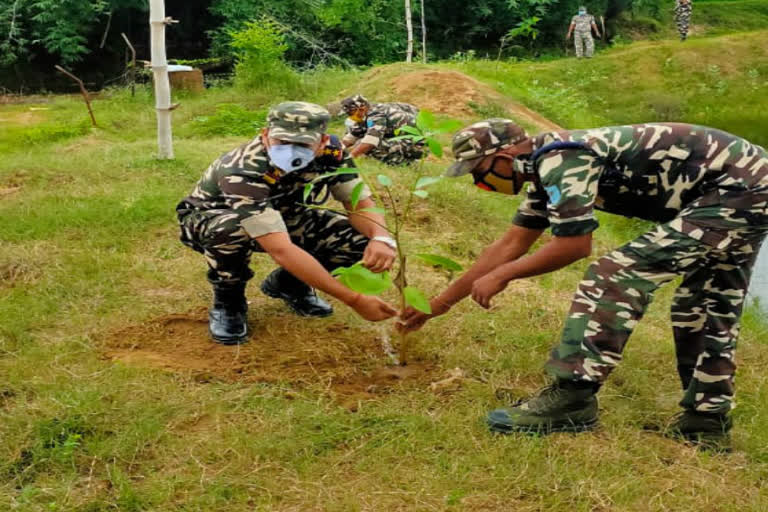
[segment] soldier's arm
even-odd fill
[[[543,233],[543,229],[531,229],[513,224],[502,238],[494,242],[483,251],[470,269],[454,282],[444,291],[432,300],[433,314],[441,314],[470,294],[475,281],[490,273],[495,269],[526,254],[530,248]]]
[[[379,321],[393,317],[397,313],[392,307],[375,297],[362,295],[347,288],[333,278],[327,270],[311,255],[303,249],[294,244],[287,233],[272,233],[256,238],[256,240],[278,265],[282,267],[309,286],[316,288],[336,298],[355,310],[364,318],[371,321]]]
[[[368,153],[380,145],[381,141],[385,136],[387,132],[387,115],[385,111],[372,111],[368,116],[366,120],[368,127],[365,136],[361,139],[356,147],[352,150],[351,154],[352,158],[364,155]]]
[[[568,39],[570,38],[574,29],[575,25],[574,21],[572,21],[569,27],[566,37]]]

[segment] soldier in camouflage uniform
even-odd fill
[[[586,58],[592,58],[594,51],[594,41],[592,35],[593,28],[599,39],[600,35],[593,15],[587,13],[586,7],[580,6],[578,15],[573,16],[567,34],[566,39],[570,39],[571,35],[575,33],[574,41],[576,54],[577,58],[581,58],[585,52],[584,48],[586,48]]]
[[[490,413],[489,427],[497,432],[575,430],[585,429],[597,422],[597,390],[622,358],[624,345],[660,286],[681,276],[671,313],[680,379],[684,393],[674,431],[687,438],[727,439],[733,398],[734,354],[742,310],[753,265],[768,230],[768,152],[734,135],[707,127],[676,123],[655,123],[546,133],[530,138],[510,120],[494,119],[470,126],[454,136],[453,149],[458,162],[447,171],[451,177],[471,173],[476,184],[486,190],[516,195],[528,181],[527,195],[506,235],[483,253],[471,269],[432,301],[433,316],[442,314],[469,293],[483,307],[512,280],[552,272],[590,254],[592,232],[598,228],[594,209],[652,221],[658,224],[643,235],[592,263],[578,287],[558,345],[545,366],[556,382],[531,399]],[[419,329],[430,316],[409,309],[401,318],[403,330]],[[546,228],[550,228],[554,237],[531,255],[525,255]]]
[[[684,41],[687,39],[692,11],[692,0],[676,0],[674,11],[675,22],[680,36],[680,40]]]
[[[351,153],[353,157],[368,155],[392,166],[402,165],[420,159],[426,149],[423,143],[414,144],[412,140],[407,139],[397,140],[390,140],[397,136],[396,130],[406,125],[415,127],[415,122],[419,112],[415,106],[405,103],[387,103],[371,104],[363,95],[357,95],[341,100],[342,108],[348,116],[347,123],[347,131],[343,141],[346,147],[351,148]]]
[[[325,134],[330,115],[321,106],[300,102],[287,102],[274,107],[268,114],[268,128],[252,140],[222,156],[209,167],[193,191],[177,207],[182,243],[204,255],[209,267],[208,278],[214,289],[214,303],[209,315],[211,335],[215,341],[225,344],[239,344],[247,340],[245,286],[254,273],[248,268],[252,252],[267,252],[279,266],[262,284],[261,290],[269,296],[283,300],[298,314],[304,316],[328,316],[333,311],[330,305],[316,295],[312,287],[316,287],[346,303],[366,319],[377,321],[394,316],[395,310],[377,298],[354,293],[332,278],[328,271],[361,261],[375,273],[389,269],[394,259],[394,241],[388,236],[383,215],[363,210],[375,206],[367,189],[356,173],[332,174],[336,171],[355,168],[354,162],[337,138]],[[353,215],[347,216],[306,206],[323,204],[330,195],[342,202]],[[304,185],[329,174],[328,178],[320,180],[306,201],[303,196]],[[351,203],[353,194],[359,199],[353,211]]]

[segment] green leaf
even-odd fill
[[[387,212],[384,208],[376,207],[372,207],[370,208],[366,208],[359,210],[355,210],[358,212],[368,212],[375,213],[383,215]]]
[[[432,312],[429,302],[422,293],[416,287],[408,286],[403,289],[404,298],[407,304],[413,307],[413,308],[426,314],[431,314]]]
[[[452,133],[457,131],[465,125],[463,123],[457,120],[445,120],[438,124],[436,131],[438,133]]]
[[[398,135],[404,133],[416,136],[423,136],[422,132],[418,128],[408,125],[404,125],[399,128],[395,130],[395,134]]]
[[[368,295],[377,295],[382,293],[392,287],[392,281],[388,272],[376,274],[362,266],[362,263],[359,262],[349,267],[341,267],[334,270],[331,275],[337,276],[340,282],[352,290],[356,292]]]
[[[416,125],[422,133],[430,130],[435,124],[435,119],[434,115],[431,111],[427,110],[421,110],[418,115],[416,119]]]
[[[416,189],[420,189],[429,186],[442,180],[443,178],[442,176],[436,177],[426,176],[418,179],[415,186]]]
[[[350,202],[353,210],[356,209],[362,192],[365,187],[365,183],[361,181],[361,182],[356,185],[352,192],[350,196]]]
[[[438,255],[433,254],[422,253],[413,255],[418,258],[432,266],[441,267],[451,271],[460,271],[464,268],[458,263],[448,258]]]
[[[380,184],[386,187],[389,187],[393,185],[392,180],[387,176],[382,174],[378,174],[380,175],[377,175],[377,179]]]
[[[310,195],[314,186],[315,185],[312,182],[308,183],[304,186],[303,195],[303,201],[307,202],[306,201]]]
[[[428,192],[425,190],[416,190],[414,191],[413,192],[413,196],[414,195],[421,198],[425,198],[428,196]]]
[[[440,157],[443,155],[442,147],[438,141],[433,138],[429,137],[425,140],[430,150],[435,156]]]

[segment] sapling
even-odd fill
[[[306,185],[304,191],[304,201],[308,198],[315,186],[325,179],[340,174],[358,173],[362,181],[351,193],[350,200],[353,215],[369,211],[386,214],[391,220],[385,228],[396,242],[397,271],[393,279],[388,271],[377,274],[367,269],[359,262],[349,267],[339,267],[332,272],[344,285],[359,293],[378,295],[392,288],[396,289],[401,312],[409,306],[427,314],[431,313],[430,303],[422,291],[408,283],[409,255],[405,249],[403,237],[404,229],[408,224],[416,201],[427,199],[429,195],[427,188],[441,180],[442,176],[425,176],[424,165],[428,152],[438,157],[443,155],[442,147],[435,137],[442,133],[452,132],[460,128],[461,123],[453,120],[437,122],[432,112],[422,110],[417,117],[415,126],[405,125],[397,130],[395,140],[409,140],[415,145],[420,145],[426,148],[415,167],[416,171],[404,196],[398,198],[394,183],[389,176],[378,173],[373,181],[369,172],[359,169],[344,169],[321,176]],[[461,266],[449,258],[437,254],[419,253],[411,256],[431,266],[443,268],[451,273],[462,270]],[[380,207],[357,210],[360,197],[367,185]],[[392,357],[395,362],[404,365],[408,362],[408,341],[406,333],[399,333],[399,358]],[[312,208],[334,209],[326,207],[307,204]],[[385,340],[385,352],[389,342]]]

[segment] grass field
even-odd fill
[[[525,395],[547,381],[541,370],[587,260],[551,275],[513,283],[488,313],[466,301],[415,336],[415,371],[393,376],[380,349],[381,327],[368,325],[338,303],[335,317],[303,321],[257,291],[258,277],[250,285],[252,340],[241,348],[214,346],[205,335],[205,310],[211,297],[201,257],[178,244],[173,209],[215,157],[245,140],[234,128],[257,119],[273,98],[224,88],[185,98],[175,116],[175,161],[155,161],[154,116],[150,92],[107,91],[94,104],[100,128],[90,129],[78,98],[41,98],[39,102],[0,106],[0,244],[0,510],[97,512],[102,511],[390,510],[761,511],[768,509],[768,387],[761,369],[768,364],[766,327],[756,309],[746,312],[741,339],[734,454],[713,455],[662,437],[658,432],[677,410],[678,389],[668,311],[673,288],[664,288],[633,336],[623,362],[601,393],[602,427],[594,433],[545,437],[489,435],[482,421],[486,410],[500,405],[493,390],[504,386]],[[766,103],[765,32],[696,41],[682,48],[670,42],[613,49],[579,69],[572,61],[508,65],[474,61],[459,67],[500,91],[486,103],[462,106],[449,114],[468,122],[481,115],[517,115],[509,100],[515,98],[565,126],[647,121],[669,113],[748,135],[765,144],[765,119],[754,105]],[[519,201],[482,192],[459,180],[439,183],[418,211],[408,237],[410,248],[444,253],[466,265],[506,227]],[[405,69],[397,66],[366,72],[327,72],[310,78],[306,99],[326,103],[357,87],[384,96]],[[604,216],[596,237],[595,256],[639,234],[645,224]],[[419,267],[411,278],[421,289],[437,291],[448,282],[445,274]],[[413,172],[365,163],[366,168],[402,180]],[[429,387],[457,367],[466,375],[450,386]],[[274,266],[264,256],[254,258],[253,267],[260,278]],[[444,66],[414,68],[454,82]],[[428,172],[439,174],[447,162],[430,161]],[[666,98],[666,111],[651,101],[652,94]],[[713,61],[715,53],[735,56],[726,62]]]

